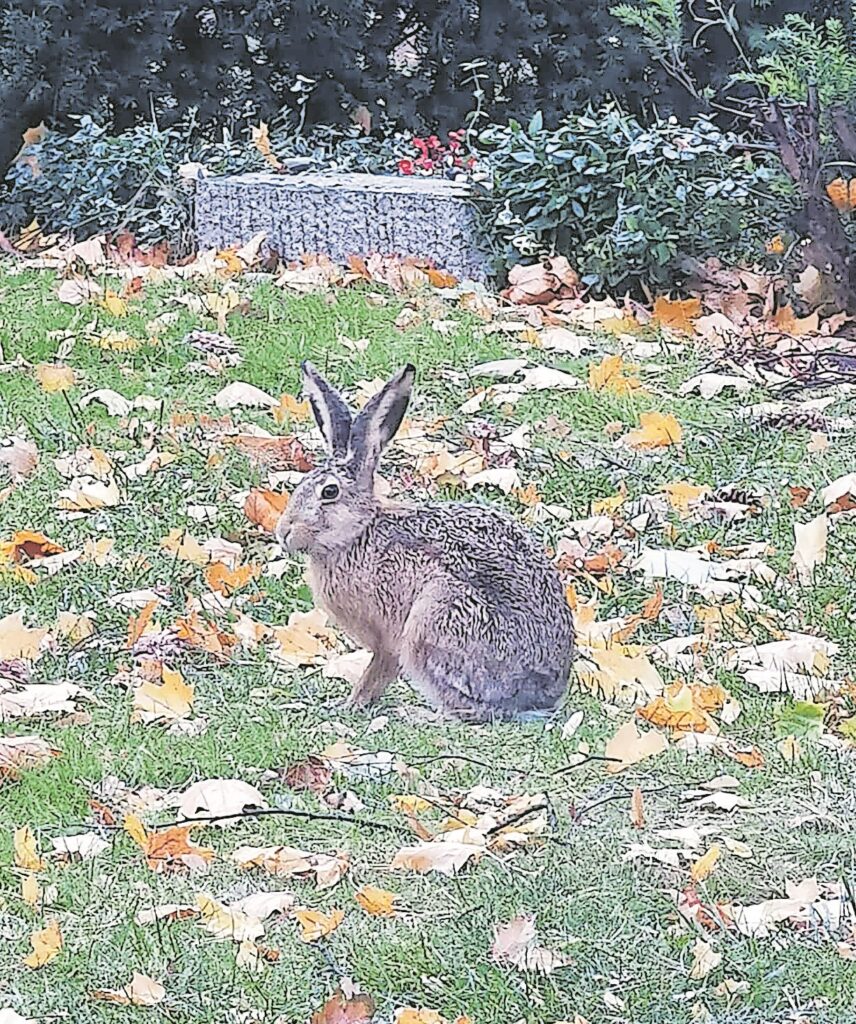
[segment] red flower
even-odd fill
[[[436,149],[440,147],[440,141],[436,135],[431,135],[426,140],[429,147],[433,149]]]
[[[424,139],[417,137],[413,137],[412,142],[413,146],[417,148],[421,152],[423,156],[427,155],[428,147]]]
[[[414,162],[410,159],[405,158],[399,160],[397,164],[399,172],[404,175],[410,175],[414,174]]]
[[[433,171],[435,165],[434,161],[426,157],[422,157],[416,161],[416,166],[422,169],[430,172]]]

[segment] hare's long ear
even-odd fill
[[[352,461],[360,478],[372,479],[383,450],[395,434],[401,422],[408,405],[415,376],[415,366],[407,363],[366,405],[354,420],[349,446],[349,457]]]
[[[350,411],[340,395],[317,370],[311,362],[305,360],[302,364],[303,380],[303,393],[309,401],[316,421],[326,443],[328,454],[332,457],[342,457],[347,453],[352,424]]]

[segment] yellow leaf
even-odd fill
[[[684,513],[689,511],[690,504],[697,501],[710,490],[705,486],[697,485],[684,481],[679,481],[664,485],[662,489],[665,493],[670,505],[677,511]]]
[[[319,911],[302,908],[297,908],[293,913],[301,927],[301,933],[300,938],[305,942],[309,943],[314,942],[330,934],[338,928],[344,917],[344,911],[340,909],[333,909],[329,914]]]
[[[35,369],[35,378],[46,393],[54,393],[67,391],[75,385],[75,372],[73,368],[62,364],[39,363]]]
[[[278,158],[273,154],[270,142],[268,124],[261,120],[258,127],[253,126],[251,130],[251,138],[253,144],[272,168],[278,170],[283,166]]]
[[[625,442],[635,448],[646,449],[664,447],[680,443],[682,436],[682,428],[674,416],[670,414],[663,414],[655,411],[640,414],[640,426],[625,435]]]
[[[419,796],[410,794],[397,794],[388,796],[388,801],[393,809],[406,814],[417,814],[426,812],[433,806],[430,802]]]
[[[217,561],[208,566],[205,572],[205,578],[208,585],[211,589],[227,596],[247,586],[249,582],[261,574],[261,566],[250,564],[237,567],[233,570],[228,569],[224,562]]]
[[[14,863],[16,867],[32,872],[43,871],[45,864],[38,854],[36,839],[34,834],[29,826],[26,825],[15,830],[13,843],[14,855]]]
[[[712,844],[708,851],[701,857],[694,862],[691,867],[690,872],[692,879],[697,882],[701,882],[708,878],[712,872],[720,856],[721,850],[719,844]]]
[[[299,422],[309,420],[311,413],[309,401],[299,401],[292,395],[286,393],[281,395],[279,405],[272,409],[273,417],[276,423],[281,424],[294,421]]]
[[[589,386],[591,390],[596,391],[607,390],[620,395],[627,394],[640,387],[640,381],[635,377],[629,377],[624,374],[624,370],[635,371],[637,367],[625,366],[623,359],[620,355],[608,355],[598,364],[590,364],[589,369]]]
[[[785,244],[781,234],[777,234],[765,243],[765,251],[769,254],[779,255],[784,253],[785,249]]]
[[[123,317],[127,315],[127,305],[124,299],[114,291],[107,289],[100,305],[112,315],[116,317]]]
[[[591,508],[592,515],[605,515],[612,516],[624,504],[627,499],[627,489],[623,481],[619,485],[619,489],[616,494],[603,498],[593,502]]]
[[[653,731],[640,734],[634,721],[629,721],[607,742],[605,750],[605,756],[614,760],[606,761],[606,772],[613,774],[617,773],[636,763],[665,751],[668,747],[668,741],[664,735]]]
[[[240,274],[244,269],[244,265],[236,253],[236,249],[232,247],[217,252],[215,256],[215,261],[219,263],[226,264],[220,269],[223,274]]]
[[[856,187],[854,187],[855,179],[848,181],[840,177],[838,177],[826,185],[826,191],[833,205],[841,212],[851,212],[856,206]]]
[[[397,895],[389,891],[371,886],[364,886],[355,893],[355,899],[361,907],[367,914],[377,916],[392,916],[396,913],[394,905]]]
[[[802,756],[802,745],[798,737],[792,735],[788,735],[777,743],[777,749],[784,760],[790,764],[795,764],[801,760]]]
[[[22,879],[21,890],[21,899],[28,905],[34,907],[39,904],[41,897],[41,889],[35,874],[29,873]]]
[[[33,969],[39,969],[54,959],[61,950],[63,942],[61,930],[57,921],[51,920],[44,929],[31,933],[30,941],[34,951],[23,959],[24,964]]]
[[[701,314],[701,301],[698,297],[682,300],[672,300],[663,296],[656,298],[653,309],[653,319],[657,321],[664,326],[690,334],[695,330],[692,321]]]
[[[147,849],[148,845],[149,833],[142,821],[136,815],[128,813],[123,820],[123,829],[133,841],[143,849]]]
[[[190,562],[199,566],[206,565],[212,560],[209,554],[204,549],[197,540],[181,528],[174,528],[160,543],[161,548],[172,554],[178,559]]]
[[[132,723],[175,722],[187,717],[190,713],[194,696],[194,686],[185,682],[180,672],[164,667],[162,671],[162,681],[158,683],[150,680],[145,680],[136,687],[133,697]]]

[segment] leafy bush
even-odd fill
[[[546,128],[539,114],[525,127],[516,122],[484,130],[478,138],[492,172],[491,187],[484,198],[485,223],[491,226],[502,262],[509,267],[522,257],[554,252],[565,255],[585,273],[587,283],[611,288],[645,281],[662,288],[674,282],[680,256],[758,256],[783,219],[784,187],[775,164],[760,162],[741,150],[738,138],[723,132],[708,118],[698,117],[685,127],[674,119],[658,120],[648,128],[613,104],[567,117],[555,131]]]
[[[135,126],[117,135],[87,116],[78,119],[79,128],[69,136],[52,131],[39,143],[26,149],[27,160],[14,163],[9,173],[9,200],[0,209],[0,222],[8,229],[36,217],[44,230],[69,232],[80,238],[103,231],[131,230],[140,242],[154,243],[166,240],[177,250],[189,248],[192,223],[192,186],[178,173],[182,163],[203,162],[215,173],[238,172],[263,165],[260,153],[225,133],[219,143],[205,140],[199,133],[192,114],[173,127],[162,129],[151,123]]]

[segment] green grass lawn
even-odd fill
[[[562,773],[583,741],[595,754],[634,712],[573,688],[553,723],[473,726],[431,721],[408,685],[398,683],[368,715],[341,709],[348,685],[311,669],[287,671],[264,652],[241,648],[225,663],[190,650],[173,660],[195,687],[194,717],[208,720],[202,735],[172,734],[158,725],[130,724],[131,697],[113,678],[131,660],[126,647],[129,612],[107,602],[116,593],[161,585],[169,594],[155,614],[166,624],[182,614],[187,597],[207,593],[202,568],[162,550],[159,541],[175,528],[241,542],[248,561],[265,562],[272,546],[230,498],[266,481],[266,472],[226,445],[218,459],[189,426],[170,433],[170,416],[221,415],[212,398],[229,380],[244,380],[277,395],[299,391],[299,361],[309,356],[342,388],[386,374],[412,359],[419,372],[412,418],[445,421],[445,442],[456,451],[474,418],[490,420],[503,433],[556,416],[571,429],[564,438],[532,427],[533,448],[517,460],[522,482],[581,518],[624,483],[629,503],[674,481],[737,485],[766,495],[760,517],[726,526],[692,522],[670,513],[671,535],[659,530],[638,542],[651,547],[768,542],[776,551],[767,561],[787,576],[795,523],[823,511],[817,497],[804,509],[791,508],[787,484],[819,488],[856,466],[854,433],[834,436],[827,452],[807,455],[807,431],[759,430],[736,416],[739,405],[767,398],[761,390],[741,399],[677,397],[677,386],[705,364],[692,343],[641,362],[642,393],[538,391],[511,407],[485,406],[476,418],[458,412],[471,390],[465,371],[480,362],[519,355],[513,336],[486,332],[478,317],[431,297],[416,299],[418,322],[403,331],[395,325],[403,300],[377,305],[362,287],[298,296],[268,283],[242,284],[252,303],[227,323],[244,363],[215,377],[184,369],[197,355],[181,340],[193,328],[215,325],[171,300],[188,285],[149,285],[120,320],[92,304],[75,307],[57,301],[54,275],[0,269],[0,437],[26,434],[40,449],[39,469],[0,503],[0,543],[19,530],[37,530],[69,550],[106,536],[115,540],[111,564],[77,563],[29,584],[0,568],[0,617],[22,609],[30,626],[51,626],[61,611],[95,612],[96,634],[82,644],[61,640],[32,667],[33,682],[71,680],[94,693],[87,717],[17,719],[2,726],[5,735],[39,734],[63,753],[0,787],[0,1004],[35,1020],[121,1021],[158,1014],[173,1022],[303,1022],[349,976],[377,1002],[377,1021],[388,1022],[400,1006],[427,1007],[481,1024],[586,1020],[650,1024],[713,1021],[753,1024],[856,1021],[856,965],[821,928],[780,925],[771,937],[745,937],[733,929],[701,933],[680,920],[672,893],[690,885],[688,869],[622,858],[633,842],[666,846],[659,829],[714,825],[703,847],[726,836],[749,845],[751,857],[725,853],[698,891],[704,903],[754,903],[785,895],[785,884],[809,877],[856,886],[856,755],[806,737],[801,760],[789,764],[776,747],[791,698],[759,694],[731,671],[714,665],[716,679],[742,704],[742,714],[722,734],[763,753],[764,766],[753,769],[715,755],[690,756],[674,748],[613,776],[596,760]],[[198,779],[239,778],[260,787],[271,807],[331,811],[319,795],[291,789],[273,774],[342,738],[354,746],[394,753],[414,770],[404,777],[334,778],[335,790],[357,794],[366,824],[271,815],[194,833],[217,853],[208,873],[155,874],[126,833],[108,828],[109,849],[89,861],[64,865],[51,860],[38,878],[50,905],[30,907],[21,898],[21,871],[13,867],[12,831],[29,824],[46,853],[53,839],[96,827],[89,802],[113,776],[130,788],[182,789]],[[389,870],[396,849],[417,841],[387,798],[401,792],[446,795],[478,784],[509,795],[545,792],[550,812],[545,840],[510,854],[489,855],[454,877]],[[54,505],[63,480],[52,461],[86,444],[141,461],[147,428],[131,429],[97,405],[77,407],[80,395],[98,387],[164,399],[157,447],[178,456],[168,467],[126,485],[122,504],[76,519],[63,518]],[[257,972],[236,965],[236,944],[216,939],[190,920],[139,927],[135,912],[162,903],[192,903],[202,891],[225,902],[259,889],[288,889],[311,909],[344,908],[345,921],[328,939],[304,944],[292,919],[268,923],[264,944],[278,948],[280,959]],[[761,585],[763,603],[779,612],[781,627],[823,635],[841,645],[833,674],[853,674],[856,526],[841,519],[829,537],[829,555],[811,587]],[[311,882],[242,872],[229,861],[236,847],[281,845],[350,856],[351,870],[336,887],[319,892]],[[533,912],[542,944],[573,957],[571,965],[545,977],[492,962],[494,926]],[[277,625],[312,603],[297,560],[278,580],[264,576],[249,587],[253,619]],[[683,444],[648,454],[616,449],[603,427],[618,420],[629,429],[650,408],[674,414],[683,426]],[[621,566],[601,592],[588,576],[575,581],[581,599],[599,596],[598,619],[639,612],[654,587]],[[631,642],[651,644],[685,631],[701,598],[672,580],[665,587],[666,616],[644,624]],[[155,1010],[114,1006],[89,999],[91,990],[122,987],[136,969],[162,982],[168,994]],[[682,800],[683,792],[726,772],[752,807],[729,813],[698,810]],[[170,309],[179,316],[158,331],[159,344],[128,352],[105,351],[87,342],[92,320],[146,339],[148,321]],[[67,341],[78,385],[68,393],[44,394],[31,366],[52,359]],[[58,957],[37,971],[22,965],[31,933],[54,917],[65,940]],[[390,919],[366,915],[353,898],[365,883],[396,892],[400,911]],[[529,359],[581,375],[618,343],[605,333],[592,357],[568,360],[531,347]],[[701,935],[723,956],[704,980],[689,979],[693,944]],[[393,447],[386,467],[394,490],[412,479],[413,459]],[[479,489],[472,500],[497,502],[520,517],[528,510],[513,496]],[[235,411],[235,417],[274,433],[284,432],[266,411]],[[632,826],[629,795],[637,785],[644,793],[645,824]],[[215,520],[201,525],[187,517],[187,505],[216,505]],[[578,708],[584,721],[573,739],[562,740],[561,725]],[[145,816],[150,827],[176,818],[174,809]],[[557,545],[556,520],[540,529],[545,545]],[[831,413],[853,413],[853,399],[841,394]],[[432,832],[444,816],[438,809],[421,815]],[[364,352],[343,346],[340,337],[369,340]],[[430,326],[437,317],[457,321],[445,334]],[[771,638],[747,615],[758,642]],[[729,996],[724,979],[747,984]]]

